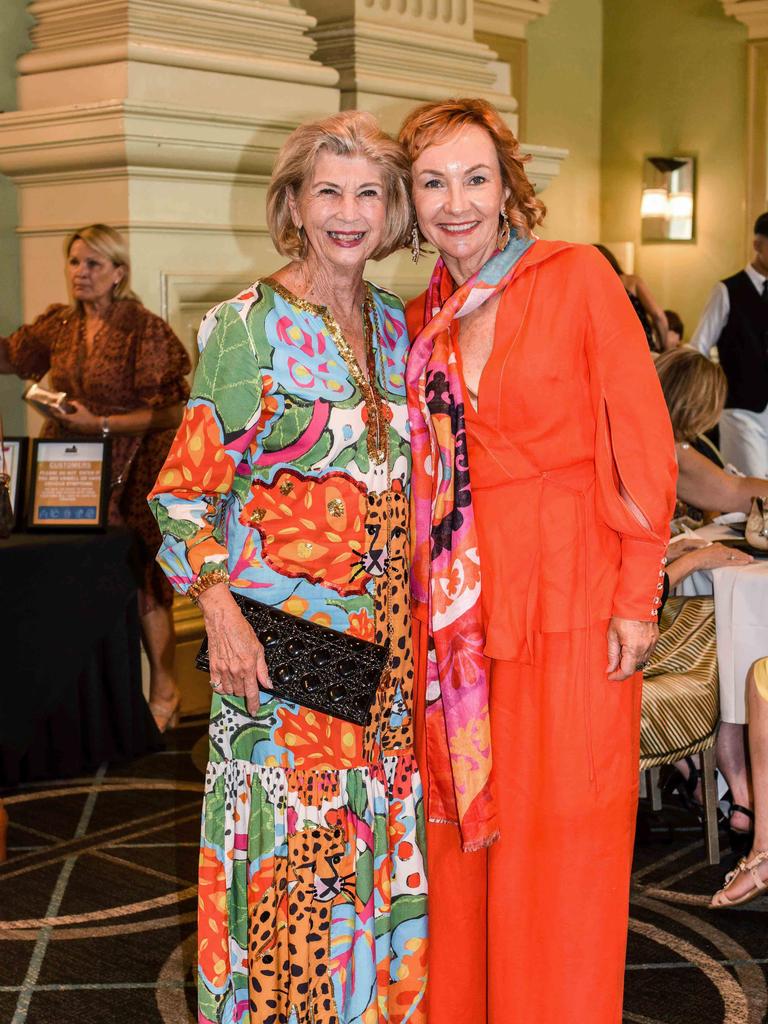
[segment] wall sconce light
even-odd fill
[[[641,204],[642,242],[694,241],[695,235],[695,159],[691,157],[648,157],[643,163],[643,188]]]

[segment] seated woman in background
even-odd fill
[[[751,667],[747,682],[747,696],[749,711],[749,743],[754,795],[755,827],[750,852],[739,861],[735,869],[726,876],[725,885],[714,895],[710,904],[711,908],[726,908],[747,903],[764,894],[768,885],[768,658],[762,658]]]
[[[38,380],[48,373],[52,388],[66,393],[73,411],[45,421],[40,436],[49,438],[96,435],[111,438],[112,487],[108,515],[110,525],[126,524],[136,534],[141,572],[139,602],[143,639],[150,666],[150,709],[161,732],[177,719],[180,698],[174,675],[175,640],[171,607],[174,592],[154,559],[161,542],[160,533],[145,501],[167,454],[189,390],[185,378],[191,365],[184,347],[166,322],[146,309],[130,288],[130,263],[126,242],[115,229],[96,223],[72,233],[65,242],[66,270],[73,305],[53,304],[30,325],[24,325],[7,338],[0,338],[0,372]]]
[[[668,309],[663,311],[666,317],[668,326],[666,349],[672,349],[684,344],[684,326],[682,321],[678,314],[672,310]]]
[[[716,744],[717,764],[729,786],[731,803],[729,815],[729,836],[733,852],[742,853],[749,847],[751,837],[751,824],[754,819],[752,808],[752,786],[745,756],[743,721],[731,722],[723,720],[720,724]],[[672,540],[667,549],[667,574],[669,589],[674,590],[682,581],[695,572],[749,564],[755,560],[748,553],[719,543],[710,543],[690,536]],[[677,791],[685,807],[703,814],[701,784],[698,768],[693,758],[689,757],[674,764],[677,770],[669,776],[664,786],[665,791]],[[690,638],[697,647],[693,660],[701,660],[702,651],[703,633],[697,628]],[[715,672],[715,636],[712,632],[710,653]],[[649,671],[659,668],[652,659]],[[676,650],[676,661],[682,652]]]
[[[725,471],[718,451],[701,435],[718,421],[727,394],[725,376],[721,368],[693,349],[682,348],[664,353],[655,362],[672,423],[675,438],[679,472],[677,487],[678,513],[700,517],[726,512],[749,512],[753,496],[768,494],[768,480],[731,474]],[[730,787],[732,799],[730,820],[732,846],[741,832],[741,842],[747,842],[753,817],[751,790],[746,762],[743,721],[722,721],[716,746],[718,764]],[[674,586],[693,571],[716,568],[729,563],[738,564],[746,556],[731,548],[726,556],[717,551],[722,545],[706,545],[695,555],[703,564],[689,565],[695,560],[690,550],[692,544],[702,543],[686,539],[671,542],[668,553],[670,586]],[[678,768],[685,779],[684,789],[691,798],[697,792],[697,777],[690,765],[680,764]],[[680,555],[679,564],[671,560]]]
[[[768,480],[742,476],[726,472],[719,452],[703,434],[717,423],[724,405],[727,387],[723,369],[693,349],[681,348],[661,354],[655,363],[674,431],[678,464],[677,498],[687,508],[677,511],[699,519],[725,512],[749,512],[753,496],[768,494]]]
[[[668,346],[667,334],[668,328],[666,315],[654,298],[647,284],[637,275],[624,273],[614,254],[606,247],[600,244],[595,244],[595,248],[603,255],[620,278],[632,305],[643,327],[651,351],[664,351]]]

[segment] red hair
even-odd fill
[[[406,151],[412,163],[430,146],[439,144],[466,125],[476,125],[488,132],[494,144],[500,165],[504,185],[510,189],[510,196],[506,203],[506,211],[511,225],[524,237],[530,236],[535,226],[543,222],[547,207],[535,196],[534,187],[526,175],[524,165],[530,159],[530,155],[521,155],[518,140],[494,106],[482,99],[468,98],[425,104],[416,108],[405,120],[400,130],[399,141]]]

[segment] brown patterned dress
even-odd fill
[[[0,348],[19,377],[38,380],[48,373],[51,387],[84,404],[94,414],[101,417],[130,412],[142,407],[158,409],[186,401],[190,390],[184,376],[191,370],[188,355],[168,324],[131,298],[114,301],[87,352],[83,316],[70,306],[52,305],[30,325],[25,325],[8,337],[0,339]],[[175,430],[152,431],[143,435],[112,434],[112,495],[109,508],[109,521],[111,525],[125,524],[137,534],[140,574],[140,609],[143,614],[160,604],[170,606],[174,592],[154,560],[162,539],[146,500],[168,452]],[[56,421],[46,420],[41,436],[51,438],[61,437],[64,431]]]

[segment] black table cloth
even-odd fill
[[[13,785],[20,781],[80,774],[107,760],[125,760],[163,746],[141,690],[140,637],[135,575],[131,565],[132,536],[127,530],[113,529],[104,533],[76,534],[16,534],[0,543],[0,785]]]

